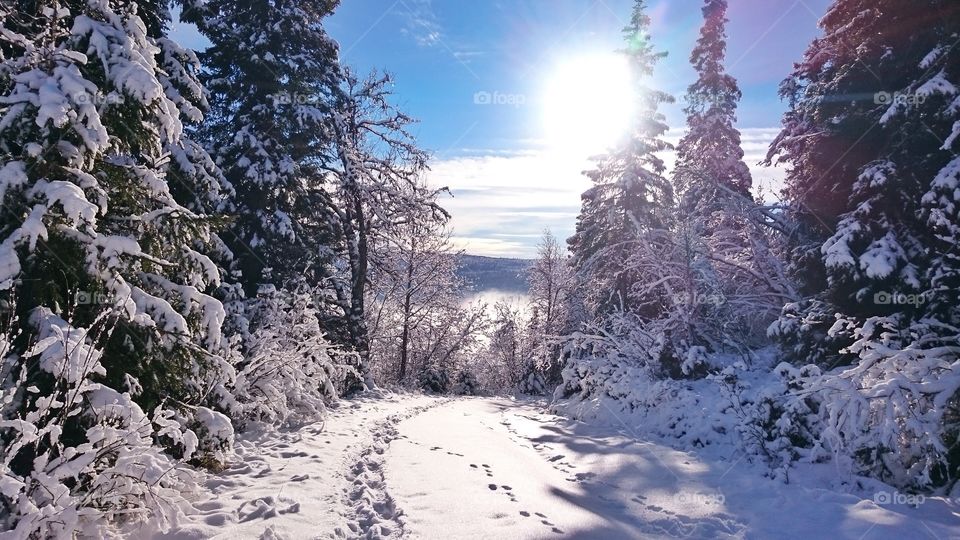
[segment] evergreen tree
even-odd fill
[[[736,80],[725,71],[727,0],[705,0],[703,9],[704,23],[690,59],[698,78],[690,85],[686,96],[687,132],[676,147],[678,156],[673,178],[679,201],[671,231],[672,250],[663,250],[664,263],[648,267],[647,273],[661,276],[660,283],[670,287],[673,297],[665,321],[674,320],[667,327],[674,355],[690,359],[688,367],[701,361],[702,353],[733,349],[742,352],[761,339],[763,329],[782,306],[782,280],[765,274],[770,268],[768,219],[765,212],[752,200],[750,172],[743,159],[740,134],[735,126],[737,105],[741,96]],[[679,365],[673,374],[682,372]]]
[[[163,36],[168,20],[166,2],[20,2],[13,11],[4,3],[0,22],[0,219],[0,288],[6,305],[16,306],[16,316],[4,321],[0,334],[17,336],[3,353],[1,473],[12,482],[0,499],[5,519],[25,537],[67,536],[86,527],[89,536],[102,536],[101,520],[174,515],[184,480],[157,446],[163,445],[177,458],[199,457],[198,450],[230,443],[209,441],[199,423],[223,417],[201,405],[228,407],[232,373],[221,336],[224,307],[209,294],[221,283],[218,268],[207,254],[216,241],[210,227],[217,221],[202,208],[182,205],[170,183],[173,175],[191,173],[192,191],[199,200],[216,200],[219,185],[200,182],[202,169],[215,176],[215,168],[184,136],[184,120],[200,121],[201,93],[192,57]],[[156,507],[156,498],[172,498],[169,508]],[[97,512],[78,509],[96,504]]]
[[[726,51],[726,0],[706,0],[703,9],[704,23],[690,60],[699,78],[688,89],[685,109],[689,130],[677,145],[677,162],[674,172],[674,184],[679,196],[681,217],[691,214],[707,214],[718,209],[718,202],[736,195],[751,199],[750,187],[752,183],[749,170],[743,161],[740,134],[735,125],[737,104],[741,96],[736,80],[724,70],[724,62]]]
[[[953,121],[949,107],[950,50],[941,43],[956,32],[950,25],[957,9],[947,2],[931,2],[921,18],[915,8],[898,1],[865,2],[838,0],[821,22],[825,35],[814,42],[792,76],[782,85],[782,93],[791,100],[783,131],[771,147],[771,154],[790,164],[785,192],[803,231],[793,239],[793,265],[809,299],[784,314],[790,320],[803,320],[810,341],[822,341],[836,311],[859,317],[913,311],[916,317],[919,305],[899,305],[883,302],[886,296],[925,294],[932,285],[927,281],[935,248],[927,220],[922,216],[924,195],[949,161]],[[835,332],[832,352],[796,345],[799,352],[836,360],[836,351],[850,340]],[[926,27],[923,32],[905,32],[901,29]]]
[[[833,233],[842,213],[849,211],[848,200],[862,168],[875,158],[884,138],[878,122],[884,106],[875,102],[879,93],[905,87],[908,82],[902,53],[915,47],[909,42],[927,38],[918,32],[914,37],[901,32],[915,14],[916,6],[894,0],[842,0],[834,3],[820,22],[824,35],[813,41],[792,73],[780,86],[780,95],[790,103],[783,120],[784,128],[772,144],[766,161],[789,164],[784,196],[794,207],[794,219],[800,226],[793,239],[791,257],[795,274],[808,294],[825,289],[826,275],[820,255],[820,245]]]
[[[341,76],[337,55],[337,46],[321,25],[338,3],[334,0],[237,2],[225,0],[214,0],[188,12],[212,45],[201,56],[204,67],[204,83],[210,94],[211,113],[199,133],[236,192],[233,227],[224,237],[236,258],[236,267],[248,297],[254,295],[263,283],[281,287],[304,276],[314,286],[330,276],[331,252],[321,248],[333,244],[333,218],[325,212],[327,195],[323,189],[322,158],[330,140],[328,121]]]
[[[201,350],[217,350],[223,313],[219,302],[203,293],[219,284],[220,274],[202,247],[213,240],[210,229],[212,218],[184,207],[174,197],[168,181],[173,150],[183,148],[183,109],[195,106],[167,85],[174,79],[157,63],[164,49],[147,32],[141,13],[149,20],[163,20],[166,11],[154,12],[129,4],[110,7],[82,5],[57,8],[43,3],[5,18],[3,97],[0,145],[4,155],[2,169],[4,274],[0,279],[8,288],[16,282],[16,303],[25,315],[41,305],[61,316],[72,313],[72,324],[86,325],[106,307],[114,307],[123,323],[106,346],[107,379],[120,388],[126,375],[143,379],[145,405],[156,404],[164,394],[203,395],[208,389],[189,388],[202,379],[195,369]],[[161,354],[152,341],[175,349]],[[184,71],[178,81],[188,83],[190,74]]]
[[[665,170],[663,160],[655,154],[672,147],[660,138],[667,129],[663,116],[657,110],[660,103],[673,101],[669,95],[646,87],[645,78],[651,75],[655,65],[666,53],[655,52],[649,33],[650,20],[643,0],[637,0],[629,24],[624,30],[626,47],[622,52],[627,57],[632,74],[636,105],[630,131],[610,152],[600,158],[596,168],[587,173],[594,185],[584,194],[575,234],[569,241],[573,267],[581,284],[586,290],[588,308],[596,317],[616,309],[637,310],[648,316],[656,314],[660,301],[651,298],[639,299],[633,297],[632,287],[639,277],[629,269],[627,261],[639,242],[655,242],[650,233],[667,228],[670,219],[669,210],[673,201],[673,188],[663,175]]]
[[[960,375],[954,366],[960,350],[956,247],[956,190],[960,176],[957,136],[960,131],[960,57],[954,45],[960,37],[960,5],[946,0],[924,2],[924,8],[903,1],[865,2],[837,0],[822,22],[826,36],[816,41],[783,89],[792,100],[784,132],[771,150],[791,163],[787,192],[790,201],[821,222],[817,251],[800,244],[806,255],[798,268],[820,265],[825,280],[806,282],[809,299],[800,305],[789,305],[773,329],[799,352],[825,352],[799,359],[833,366],[840,362],[854,364],[826,371],[802,390],[818,397],[826,427],[823,444],[855,457],[863,471],[914,489],[950,484],[960,477],[957,415]],[[836,166],[822,160],[844,150]],[[832,350],[822,350],[825,335]]]

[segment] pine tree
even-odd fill
[[[726,51],[726,0],[706,0],[703,9],[704,22],[699,38],[690,58],[698,77],[688,88],[685,111],[689,130],[677,145],[677,162],[674,172],[674,182],[680,201],[681,215],[706,214],[716,210],[719,201],[735,196],[751,198],[750,190],[752,182],[749,170],[743,161],[740,134],[735,125],[737,104],[741,96],[736,80],[725,71],[724,62]]]
[[[2,508],[24,536],[53,537],[90,525],[90,536],[99,536],[100,517],[132,519],[173,514],[183,479],[179,473],[159,474],[173,465],[159,450],[160,443],[178,458],[189,458],[209,442],[195,424],[223,416],[201,405],[225,406],[232,375],[221,335],[224,307],[209,294],[220,284],[220,271],[208,255],[216,241],[211,229],[218,219],[201,207],[185,207],[171,185],[174,171],[216,171],[184,136],[184,120],[200,121],[202,103],[195,65],[184,51],[163,37],[168,20],[166,3],[42,1],[3,6],[0,33],[0,234],[0,288],[5,301],[17,310],[0,331],[17,336],[3,358],[2,405],[3,430],[2,475],[14,482],[2,495]],[[215,200],[218,186],[203,193],[199,175],[190,176],[196,199]],[[153,508],[156,497],[172,497],[170,508]],[[96,503],[98,512],[77,510]]]
[[[703,9],[704,23],[690,59],[698,78],[690,85],[686,96],[687,132],[677,146],[678,160],[672,176],[679,201],[671,231],[672,250],[663,250],[664,263],[648,266],[647,273],[660,276],[660,286],[668,286],[674,294],[665,321],[674,321],[666,326],[676,356],[700,360],[685,362],[688,367],[703,359],[703,352],[714,353],[731,349],[742,353],[761,339],[763,329],[778,312],[790,289],[778,275],[769,273],[776,260],[769,254],[773,233],[769,212],[755,202],[751,193],[751,174],[743,159],[740,134],[735,126],[737,105],[741,97],[737,81],[725,71],[727,7],[726,0],[705,0]]]
[[[670,95],[645,87],[645,78],[652,74],[655,64],[666,54],[655,52],[649,33],[650,19],[646,13],[645,2],[638,0],[633,9],[630,23],[624,30],[626,47],[622,52],[627,57],[633,78],[636,105],[630,131],[612,151],[600,158],[596,168],[587,173],[594,185],[582,196],[583,201],[574,236],[569,241],[573,266],[582,287],[586,289],[588,309],[596,316],[618,309],[643,311],[645,315],[654,315],[658,310],[659,302],[655,299],[634,299],[631,289],[638,277],[628,267],[627,260],[638,243],[654,241],[650,236],[652,232],[666,229],[669,223],[669,210],[673,201],[673,188],[664,175],[665,165],[656,153],[672,147],[660,138],[667,129],[662,115],[656,111],[660,103],[672,101]]]
[[[163,52],[131,5],[120,5],[117,10],[87,5],[56,8],[51,4],[5,18],[3,99],[0,145],[5,155],[2,169],[4,274],[0,279],[8,288],[17,280],[17,303],[25,315],[36,306],[47,306],[60,316],[73,311],[72,324],[85,325],[106,306],[116,307],[124,324],[107,346],[108,379],[120,388],[125,374],[144,378],[144,400],[153,404],[169,391],[193,392],[181,375],[193,372],[198,349],[218,349],[222,306],[204,293],[219,284],[220,274],[201,246],[211,241],[211,217],[187,209],[174,198],[168,179],[173,149],[183,146],[183,110],[190,106],[165,84],[172,80],[158,62]],[[178,348],[178,353],[165,353],[162,362],[151,341]],[[162,19],[165,12],[151,14],[139,8],[149,19]]]
[[[791,75],[781,84],[780,94],[791,105],[783,120],[784,128],[772,144],[767,158],[768,162],[789,164],[784,196],[794,207],[794,220],[801,225],[792,241],[791,257],[795,274],[807,293],[823,290],[826,284],[825,270],[820,255],[820,246],[834,231],[841,215],[849,209],[848,201],[861,169],[875,157],[885,137],[877,124],[883,107],[875,102],[879,92],[891,91],[907,84],[903,61],[887,52],[913,47],[908,42],[919,37],[906,36],[900,31],[911,18],[915,8],[898,1],[842,0],[834,3],[820,22],[824,35],[812,42]]]
[[[203,81],[209,92],[212,112],[199,133],[236,192],[233,226],[224,238],[233,252],[246,294],[252,297],[263,283],[280,287],[305,276],[313,286],[329,277],[330,252],[320,248],[334,243],[332,217],[325,212],[327,195],[323,189],[322,157],[330,140],[328,121],[341,78],[336,45],[321,25],[337,4],[335,0],[241,2],[214,0],[188,12],[190,17],[213,44],[200,56],[204,66]]]
[[[808,301],[787,307],[774,329],[801,353],[822,352],[799,360],[842,366],[825,372],[802,390],[817,397],[826,426],[824,444],[854,457],[863,471],[912,490],[947,485],[960,478],[957,417],[960,377],[955,365],[960,349],[956,246],[956,189],[960,175],[957,136],[960,131],[960,60],[955,45],[960,36],[960,5],[946,0],[925,2],[922,10],[912,3],[836,1],[822,21],[825,36],[815,42],[783,89],[792,100],[784,132],[771,150],[791,163],[787,192],[791,202],[801,208],[801,220],[813,216],[819,223],[808,236],[800,268],[820,266],[824,280],[806,280]],[[833,350],[822,350],[824,335]],[[823,157],[837,157],[836,167]]]
[[[804,232],[793,239],[793,267],[811,300],[805,301],[809,328],[821,328],[810,339],[822,339],[836,311],[860,317],[912,310],[910,306],[884,304],[884,296],[921,295],[931,287],[924,277],[929,271],[932,245],[928,225],[921,216],[923,195],[948,161],[950,144],[945,144],[953,126],[948,110],[937,109],[941,96],[948,92],[949,54],[941,42],[954,32],[948,22],[956,9],[942,2],[931,2],[925,16],[938,23],[932,29],[907,34],[900,29],[925,24],[912,7],[895,1],[866,3],[852,0],[837,0],[821,22],[825,36],[816,40],[781,90],[791,101],[784,129],[771,148],[771,154],[790,164],[785,193]]]

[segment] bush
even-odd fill
[[[434,365],[427,365],[420,373],[418,377],[418,384],[421,389],[428,392],[440,394],[448,392],[450,385],[450,378],[447,372],[444,368]]]
[[[233,391],[236,402],[232,412],[241,424],[252,421],[281,425],[291,425],[324,417],[328,403],[337,399],[339,391],[349,376],[358,377],[356,356],[344,352],[331,344],[321,332],[315,307],[310,296],[302,293],[290,293],[269,287],[262,290],[258,298],[242,302],[235,317],[243,321],[232,323],[242,329],[243,347],[243,358],[237,361],[237,373]],[[232,306],[236,314],[238,306]]]
[[[742,364],[726,368],[719,374],[710,378],[720,383],[721,392],[730,404],[728,411],[738,418],[736,429],[741,445],[748,456],[761,456],[770,467],[772,476],[789,482],[789,470],[794,462],[802,458],[812,461],[820,457],[818,441],[822,427],[817,416],[817,405],[814,400],[799,396],[796,392],[802,388],[804,378],[819,375],[819,370],[814,366],[797,369],[784,362],[773,369],[777,379],[763,379],[755,391],[738,377],[738,371],[746,368]]]
[[[480,382],[472,371],[466,370],[462,370],[458,375],[452,389],[452,393],[460,395],[479,395],[481,388]]]
[[[93,345],[110,327],[102,318],[96,330],[73,327],[42,307],[34,312],[31,323],[37,330],[36,338],[24,356],[9,354],[3,359],[2,410],[0,433],[2,448],[0,467],[0,506],[5,516],[4,528],[11,530],[10,538],[24,539],[83,536],[104,537],[111,524],[132,525],[150,518],[164,528],[174,521],[186,502],[183,496],[194,489],[193,475],[164,452],[158,441],[165,440],[178,448],[186,460],[197,450],[199,437],[172,418],[175,414],[159,407],[151,420],[127,392],[120,392],[95,381],[104,375],[101,351]]]

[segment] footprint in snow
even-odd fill
[[[207,501],[194,504],[194,508],[201,511],[210,511],[219,510],[223,508],[224,506],[221,502],[213,500],[211,501]]]
[[[310,476],[307,474],[303,474],[301,475],[295,475],[291,477],[291,481],[297,482],[301,482],[307,480]]]
[[[225,525],[227,521],[227,515],[222,513],[216,513],[208,516],[204,518],[204,522],[208,525],[216,527],[221,527]]]
[[[565,457],[564,455],[556,455],[548,459],[548,461],[553,462],[559,461]]]
[[[274,501],[272,497],[263,497],[250,501],[245,502],[237,509],[237,514],[241,523],[260,518],[265,519],[273,518],[277,515],[277,511],[274,505]]]
[[[495,491],[498,489],[497,485],[495,484],[489,484],[488,487],[490,490]]]

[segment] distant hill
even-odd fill
[[[501,258],[470,255],[463,255],[460,261],[461,267],[459,273],[467,282],[471,292],[479,292],[493,290],[526,294],[529,289],[526,273],[535,261],[527,259]]]

